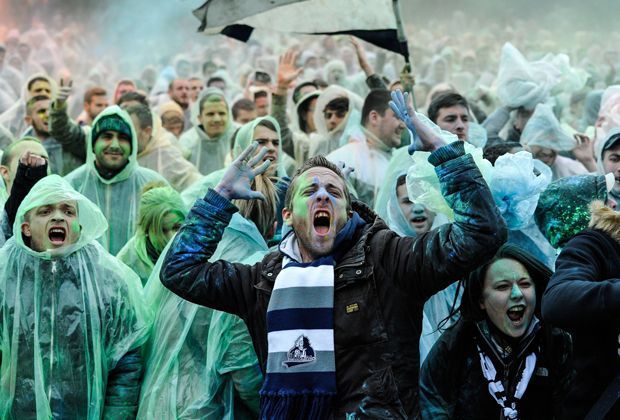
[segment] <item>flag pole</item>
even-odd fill
[[[407,48],[407,40],[402,22],[400,6],[399,0],[392,0],[393,11],[395,16],[396,22],[397,34],[397,38],[402,47]],[[409,74],[412,74],[413,68],[408,51],[403,51],[403,55],[405,59],[406,67]],[[417,112],[417,106],[416,101],[413,90],[413,86],[415,85],[415,78],[412,77],[412,81],[410,95],[411,96],[414,108]]]

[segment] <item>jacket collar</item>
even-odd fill
[[[591,218],[589,226],[591,228],[600,230],[606,233],[618,243],[620,244],[620,213],[608,207],[601,201],[594,201],[590,206]]]

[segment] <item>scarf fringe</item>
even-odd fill
[[[278,393],[271,392],[267,393],[261,393],[260,402],[261,410],[260,415],[260,419],[325,419],[330,417],[334,395],[330,393],[306,393],[294,395],[278,395]]]

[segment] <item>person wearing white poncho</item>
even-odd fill
[[[229,107],[223,92],[215,88],[209,88],[201,92],[199,99],[192,106],[192,116],[193,128],[189,129],[180,137],[179,144],[190,152],[189,160],[194,164],[202,175],[207,175],[224,167],[231,148],[231,143],[236,127],[231,117]]]
[[[144,185],[152,180],[167,183],[161,175],[149,169],[140,167],[137,161],[138,146],[136,133],[129,115],[117,106],[110,106],[100,113],[93,123],[93,127],[87,137],[87,162],[65,177],[73,187],[92,201],[101,209],[109,224],[109,230],[98,240],[114,256],[134,234],[138,211],[139,198]]]
[[[563,131],[558,120],[553,113],[551,104],[539,104],[524,129],[520,140],[521,144],[529,150],[535,158],[541,160],[551,168],[554,180],[573,175],[587,174],[589,172],[584,165],[580,162],[558,154],[561,151],[569,151],[575,148],[577,145],[576,141]]]
[[[105,232],[108,224],[100,210],[59,176],[51,175],[38,182],[22,202],[14,225],[15,235],[0,250],[0,418],[73,418],[77,419],[128,418],[135,416],[140,386],[141,366],[140,347],[146,339],[148,331],[148,313],[143,305],[139,278],[97,243],[95,239]]]

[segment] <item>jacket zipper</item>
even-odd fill
[[[54,331],[55,309],[55,300],[56,292],[55,294],[56,272],[56,261],[52,259],[52,265],[51,269],[52,277],[52,285],[51,289],[52,295],[50,318],[50,362],[48,380],[48,402],[51,402],[52,381],[53,373],[54,351]]]

